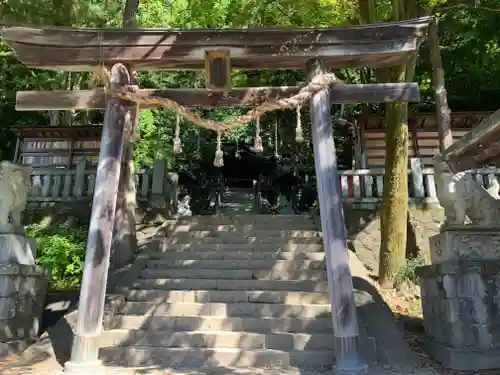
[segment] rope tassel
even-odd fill
[[[175,132],[175,136],[173,142],[173,152],[176,154],[182,153],[182,143],[180,137],[180,119],[181,119],[179,114],[177,114],[176,125]]]
[[[220,168],[224,166],[223,156],[223,152],[221,148],[221,132],[219,131],[217,131],[217,146],[214,159],[213,165],[218,168]]]
[[[304,141],[302,125],[301,124],[301,108],[299,104],[296,108],[296,114],[297,120],[296,118],[297,124],[296,122],[295,137],[295,141],[298,142],[302,142]]]
[[[257,116],[256,119],[256,132],[254,140],[254,148],[256,152],[263,152],[263,146],[262,139],[260,135],[260,116]]]

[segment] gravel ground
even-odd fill
[[[103,367],[103,371],[100,375],[113,375],[117,374],[136,375],[216,375],[329,375],[334,373],[332,369],[317,370],[293,368],[257,368],[241,369],[213,368],[198,370],[183,370],[167,368],[153,368],[149,367],[143,368],[131,368]],[[2,370],[2,375],[63,375],[61,367],[57,364],[52,366],[48,363],[41,363],[28,367],[18,367]],[[403,375],[400,371],[389,367],[370,368],[369,375]],[[427,368],[425,369],[418,369],[411,371],[407,371],[404,375],[439,375],[433,368]]]

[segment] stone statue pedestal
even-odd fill
[[[500,226],[491,226],[487,227],[475,225],[464,225],[462,226],[449,226],[441,229],[441,233],[429,238],[429,242],[431,254],[431,260],[434,265],[448,260],[459,259],[500,259]]]
[[[0,264],[7,264],[12,263],[28,265],[34,265],[35,263],[36,252],[37,248],[34,240],[20,234],[10,233],[0,233]]]
[[[0,328],[0,343],[3,343],[14,348],[20,348],[25,347],[35,341],[39,335],[40,324],[44,308],[50,273],[48,269],[44,267],[33,265],[12,264],[0,264]]]
[[[36,247],[35,241],[23,235],[14,233],[0,233],[0,343],[5,344],[13,351],[25,348],[37,339],[39,332],[49,280],[50,273],[47,268],[35,265]]]
[[[279,212],[280,214],[287,215],[293,214],[295,213],[293,208],[292,206],[292,202],[288,200],[285,196],[281,195],[279,199],[279,208],[280,206]]]
[[[475,370],[500,368],[500,332],[497,326],[500,319],[500,311],[498,307],[498,297],[500,293],[500,226],[461,225],[444,227],[440,233],[430,238],[430,245],[432,265],[420,267],[416,270],[420,281],[425,330],[428,347],[431,353],[444,367],[459,370]]]

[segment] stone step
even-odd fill
[[[266,236],[262,237],[256,236],[247,236],[243,234],[231,232],[224,232],[226,234],[215,237],[193,237],[188,231],[183,233],[178,233],[172,236],[166,237],[162,241],[171,244],[179,243],[177,244],[287,244],[285,243],[294,244],[322,244],[324,240],[320,237],[306,237],[286,238]]]
[[[327,280],[326,274],[326,270],[294,270],[282,269],[262,270],[232,269],[234,270],[222,269],[150,269],[146,268],[142,272],[140,277],[144,279],[212,279],[253,280],[299,280],[322,281]]]
[[[234,195],[232,196],[224,197],[221,201],[221,202],[225,207],[226,205],[243,206],[254,207],[254,201],[251,197],[244,195]],[[236,215],[239,212],[235,212]]]
[[[103,332],[100,338],[101,347],[117,346],[122,345],[179,348],[229,348],[252,349],[299,350],[333,349],[333,332],[325,333],[265,333],[212,331],[206,332],[202,331],[188,332],[134,330],[116,329]]]
[[[221,348],[217,349],[195,348],[170,348],[143,346],[118,346],[120,347],[101,348],[99,358],[103,360],[106,364],[128,366],[160,366],[193,369],[198,369],[204,367],[234,367],[238,368],[287,367],[291,366],[315,368],[334,365],[334,350],[322,350],[284,351],[265,349],[251,349]]]
[[[251,188],[239,188],[229,187],[224,193],[224,195],[230,196],[235,195],[254,195],[255,191],[255,189]]]
[[[233,232],[254,233],[260,231],[269,231],[273,230],[278,231],[292,232],[299,231],[307,231],[316,232],[320,231],[319,225],[312,222],[294,223],[286,222],[282,224],[278,223],[258,225],[254,224],[239,224],[229,223],[225,224],[213,223],[170,223],[166,222],[162,230],[168,233],[178,232],[199,231],[228,232]]]
[[[245,206],[254,207],[254,201],[252,198],[245,195],[234,195],[232,196],[224,197],[220,200],[223,206],[229,205],[240,206]],[[235,212],[235,214],[244,213],[242,212]]]
[[[240,290],[287,291],[314,292],[328,293],[328,285],[327,281],[295,280],[233,280],[211,279],[138,279],[132,284],[132,288],[139,289],[187,290],[216,290],[223,291]]]
[[[246,290],[230,291],[206,290],[180,291],[152,290],[130,289],[125,296],[127,301],[141,302],[164,303],[186,302],[193,303],[205,303],[209,302],[222,303],[234,303],[243,302],[266,303],[291,304],[330,304],[330,299],[328,293],[314,293],[298,292],[276,291],[250,291]]]
[[[255,191],[255,189],[251,187],[228,187],[230,188],[226,189],[224,194],[227,195],[244,194],[249,195],[253,195]]]
[[[233,201],[241,202],[244,203],[253,203],[254,199],[254,194],[252,193],[240,192],[227,192],[223,195],[222,200],[222,202]]]
[[[170,243],[166,241],[162,241],[155,252],[174,252],[193,251],[197,252],[204,251],[217,251],[232,252],[236,251],[245,252],[274,252],[278,251],[295,252],[323,252],[323,244],[297,244],[289,243],[267,244],[234,244],[218,243],[210,244],[188,243]]]
[[[302,304],[298,305],[255,303],[164,303],[157,305],[153,303],[143,302],[125,302],[119,309],[120,313],[126,315],[174,316],[201,316],[234,317],[273,318],[306,318],[306,319],[319,317],[326,318],[331,316],[331,309],[330,304]]]
[[[320,261],[298,260],[299,261],[287,260],[276,260],[271,260],[149,260],[147,264],[147,269],[190,269],[188,270],[203,269],[234,270],[237,269],[262,270],[314,270],[318,269],[323,270],[325,269],[325,261]]]
[[[281,230],[286,229],[318,229],[318,224],[314,222],[310,216],[306,215],[261,215],[244,214],[240,215],[212,216],[199,216],[180,218],[176,220],[165,221],[164,226],[169,228],[181,225],[189,225],[193,230],[196,227],[212,227],[222,225],[227,225],[240,227],[245,226],[252,227],[256,229],[277,229]]]
[[[286,260],[295,262],[308,260],[311,261],[323,261],[325,256],[323,252],[312,252],[302,253],[282,251],[266,252],[245,252],[237,251],[231,252],[213,251],[199,252],[191,251],[187,252],[176,252],[154,253],[150,253],[150,259],[175,260],[247,260],[251,261],[264,260]]]
[[[229,190],[226,190],[223,195],[224,195],[224,198],[232,198],[234,197],[250,199],[253,197],[255,191],[253,189],[235,190],[231,190],[233,189]]]
[[[241,212],[255,212],[255,208],[253,203],[230,202],[223,202],[221,208],[224,213]]]
[[[314,230],[274,230],[249,228],[233,226],[234,227],[228,229],[227,226],[218,226],[214,228],[200,230],[196,229],[192,229],[188,226],[178,226],[171,229],[168,235],[179,235],[188,234],[191,236],[200,238],[205,237],[220,237],[236,235],[276,237],[283,238],[298,238],[321,237],[321,232]],[[221,229],[218,227],[225,228],[227,229]]]
[[[111,328],[120,329],[139,329],[157,331],[164,331],[168,330],[175,331],[240,331],[261,333],[278,332],[302,333],[333,332],[331,316],[323,317],[307,319],[293,318],[273,318],[231,317],[176,316],[144,316],[122,315],[114,315],[109,323]]]
[[[176,219],[171,219],[164,222],[168,224],[174,224],[181,223],[179,224],[203,223],[232,224],[249,224],[275,222],[295,222],[299,223],[314,222],[312,215],[283,214],[279,215],[269,214],[258,215],[252,214],[253,215],[245,214],[236,214],[231,216],[211,215],[201,215],[185,217],[180,217]]]

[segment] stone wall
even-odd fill
[[[419,268],[417,272],[420,277],[425,329],[431,354],[446,367],[458,370],[472,370],[500,368],[500,261],[490,260],[456,260]]]
[[[378,274],[379,255],[381,242],[380,229],[380,218],[378,209],[371,207],[367,207],[363,208],[355,205],[345,205],[344,209],[346,225],[351,249],[356,253],[358,257],[365,265],[374,276]],[[413,256],[420,254],[424,256],[426,260],[430,260],[429,237],[439,233],[439,229],[444,219],[444,211],[438,204],[419,205],[411,203],[408,216],[407,251],[408,254]]]
[[[53,204],[47,205],[29,204],[23,214],[22,220],[24,225],[28,225],[34,223],[47,222],[66,222],[71,225],[76,224],[89,224],[91,208],[91,202],[87,201],[78,201],[74,202],[58,202]],[[165,209],[161,208],[153,208],[146,202],[138,202],[138,206],[136,212],[136,219],[138,223],[148,223],[157,222],[161,223],[165,216]]]
[[[30,343],[36,339],[39,333],[49,278],[49,272],[46,268],[38,266],[15,264],[0,264],[0,343],[8,343],[18,347],[20,342]]]

